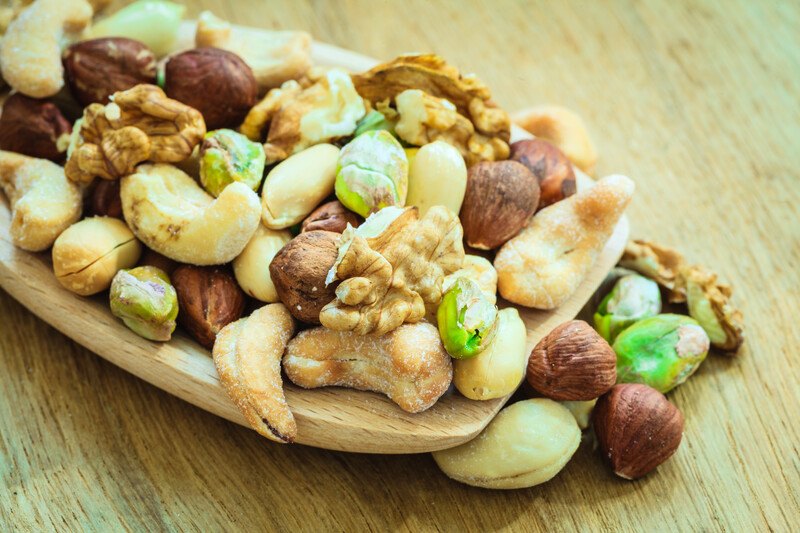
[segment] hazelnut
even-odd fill
[[[270,275],[280,299],[295,318],[304,322],[316,324],[320,323],[319,316],[321,309],[335,298],[335,285],[326,286],[326,277],[337,258],[340,234],[333,232],[316,230],[300,234],[284,246],[273,259],[270,265]]]
[[[592,415],[592,422],[600,448],[616,474],[626,479],[637,479],[647,474],[672,456],[679,446],[682,438],[684,423],[683,415],[664,395],[649,386],[641,384],[618,384],[598,400]]]
[[[513,122],[538,138],[544,139],[553,143],[579,168],[589,174],[593,174],[597,158],[597,151],[580,116],[570,109],[555,105],[542,105],[517,111],[512,117]]]
[[[64,159],[69,142],[71,130],[71,125],[62,114],[55,104],[50,101],[31,98],[20,93],[15,93],[6,99],[0,118],[0,149],[15,152],[33,157],[59,162]]]
[[[306,232],[320,230],[341,233],[345,230],[348,224],[354,227],[358,227],[362,219],[355,213],[346,209],[339,201],[334,200],[326,203],[320,206],[309,215],[302,223],[301,232]]]
[[[527,379],[530,385],[544,396],[555,400],[584,401],[594,399],[608,391],[616,382],[616,354],[608,343],[584,321],[574,320],[560,325],[554,329],[535,346],[528,362]]]
[[[178,322],[203,346],[209,349],[213,347],[217,334],[225,326],[241,317],[245,307],[245,295],[236,282],[232,274],[222,267],[201,267],[190,265],[182,265],[173,271],[171,278],[177,293],[179,305]]]
[[[577,190],[575,177],[571,162],[557,147],[546,141],[535,139],[515,142],[511,146],[510,158],[523,164],[537,177],[541,189],[538,210],[573,195]]]
[[[156,58],[152,51],[144,44],[136,40],[120,37],[111,37],[88,40],[76,43],[67,48],[62,57],[69,87],[74,96],[85,106],[94,103],[106,104],[115,92],[127,90],[139,84],[156,84]]]
[[[218,48],[200,48],[184,52],[169,59],[165,68],[165,91],[169,97],[180,101],[202,112],[208,131],[221,128],[238,126],[257,101],[258,87],[250,67],[236,54]]]
[[[150,266],[155,267],[165,272],[169,276],[171,276],[175,269],[181,264],[158,253],[150,249],[145,247],[139,262],[137,266]]]
[[[100,180],[97,184],[92,192],[90,203],[90,209],[93,215],[100,216],[105,216],[123,219],[122,205],[120,194],[120,180]]]
[[[523,164],[513,161],[499,161],[497,162],[479,162],[468,169],[466,192],[460,215],[466,241],[468,245],[474,248],[485,250],[497,248],[513,237],[525,227],[538,206],[540,190],[537,179]]]

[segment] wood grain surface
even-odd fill
[[[499,103],[510,110],[541,102],[561,103],[578,111],[590,126],[601,154],[597,173],[623,172],[636,179],[639,188],[629,212],[634,234],[675,245],[695,261],[709,265],[736,286],[735,298],[745,312],[749,338],[736,360],[712,354],[690,381],[669,395],[687,417],[685,438],[675,457],[650,476],[635,483],[614,478],[587,442],[554,481],[531,489],[506,492],[475,489],[452,482],[439,472],[429,455],[371,456],[271,444],[251,431],[206,413],[137,379],[58,334],[2,291],[0,300],[0,529],[23,530],[490,530],[789,531],[800,523],[800,391],[800,331],[796,316],[800,308],[800,54],[800,6],[793,1],[657,2],[450,2],[353,0],[342,2],[196,0],[187,2],[190,17],[207,7],[239,23],[264,27],[306,29],[323,41],[385,59],[405,51],[434,51],[488,81]]]

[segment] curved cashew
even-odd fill
[[[82,197],[79,187],[66,178],[62,167],[47,160],[33,158],[6,151],[0,151],[0,186],[10,201],[12,220],[10,233],[15,246],[30,251],[41,251],[49,248],[61,233],[80,218],[82,209]]]
[[[227,186],[216,200],[209,195],[190,177],[179,169],[167,164],[140,165],[135,173],[121,180],[121,195],[124,218],[136,236],[150,248],[173,260],[196,265],[226,264],[240,254],[257,229],[261,213],[261,206],[257,195],[246,185],[236,182]]]
[[[271,304],[258,309],[249,317],[233,322],[220,331],[213,348],[213,358],[222,383],[228,394],[254,429],[262,435],[276,442],[293,442],[297,434],[297,426],[284,395],[280,367],[280,362],[285,348],[294,332],[294,321],[283,304]]]
[[[0,65],[3,77],[12,87],[22,93],[35,98],[43,98],[56,94],[64,85],[60,45],[65,33],[76,33],[83,29],[91,20],[93,13],[92,6],[84,0],[37,0],[9,24],[3,40],[3,45],[0,51]]]
[[[301,332],[288,344],[283,362],[284,370],[291,381],[304,388],[314,388],[326,386],[340,386],[383,393],[404,410],[413,413],[424,411],[433,405],[448,388],[451,382],[453,373],[450,357],[442,346],[437,328],[428,323],[421,322],[413,324],[406,324],[382,336],[362,336],[349,331],[335,331],[320,327]]]

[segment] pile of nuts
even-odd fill
[[[471,485],[499,488],[531,486],[553,478],[574,454],[590,416],[601,448],[620,477],[639,478],[672,455],[680,443],[684,418],[662,394],[686,380],[704,359],[710,344],[731,350],[741,343],[740,315],[729,304],[730,289],[703,268],[686,266],[680,254],[649,243],[634,243],[626,256],[627,270],[598,307],[594,329],[580,320],[562,324],[526,353],[526,326],[515,308],[497,309],[498,292],[508,303],[551,310],[568,300],[589,272],[633,195],[634,183],[625,176],[613,175],[579,190],[572,164],[591,169],[596,155],[579,118],[557,107],[527,111],[523,123],[544,138],[510,143],[511,121],[478,78],[463,75],[436,55],[405,55],[359,74],[310,66],[308,35],[292,32],[254,33],[234,28],[209,13],[201,15],[194,49],[168,55],[182,12],[168,1],[141,0],[90,26],[92,13],[102,2],[34,0],[7,27],[0,59],[3,75],[14,90],[0,116],[0,184],[12,207],[11,239],[21,250],[51,250],[54,274],[63,287],[84,297],[108,291],[110,311],[135,333],[152,341],[169,341],[178,324],[212,354],[222,385],[256,431],[276,442],[294,442],[298,429],[283,393],[283,376],[303,388],[340,386],[382,393],[408,413],[429,409],[452,386],[473,401],[509,397],[525,378],[540,397],[509,405],[474,441],[433,455],[445,474]],[[660,314],[660,283],[673,301],[687,301],[690,316]],[[60,58],[38,41],[45,38],[73,40]],[[20,51],[41,60],[42,70],[21,63]],[[34,31],[29,21],[45,13],[47,21]]]

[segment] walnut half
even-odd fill
[[[70,180],[81,183],[91,182],[95,177],[112,180],[131,174],[139,163],[146,161],[161,163],[174,163],[182,161],[190,156],[195,146],[203,139],[206,129],[202,115],[196,110],[166,96],[162,89],[154,85],[140,84],[128,90],[115,93],[108,105],[92,104],[85,109],[79,135],[79,144],[72,153],[65,167],[66,175]]]

